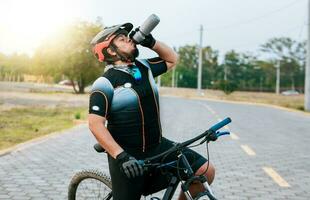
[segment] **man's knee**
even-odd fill
[[[202,175],[204,172],[204,174],[206,177],[209,184],[211,184],[213,182],[215,175],[215,169],[212,163],[209,163],[209,165],[208,162],[207,162],[203,164],[195,173],[195,175]]]

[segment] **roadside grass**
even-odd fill
[[[220,100],[225,100],[243,102],[258,103],[269,104],[289,108],[304,111],[304,95],[288,96],[281,95],[277,95],[273,93],[259,92],[250,92],[236,91],[228,95],[226,95],[223,91],[217,90],[201,90],[205,94],[202,96],[198,94],[196,89],[180,88],[173,88],[163,87],[159,90],[161,95],[170,95],[191,98],[200,98],[202,99],[206,98]]]
[[[50,133],[63,130],[74,126],[77,120],[85,120],[87,113],[87,108],[83,107],[58,107],[54,108],[40,107],[28,107],[26,108],[13,108],[9,110],[0,112],[0,150],[7,148],[34,138],[49,134]]]
[[[27,107],[17,107],[6,110],[2,110],[0,113],[0,150],[7,148],[26,141],[32,139],[49,134],[53,132],[60,131],[72,127],[78,123],[85,122],[87,111],[87,107],[67,107],[59,106],[54,108],[33,106]],[[237,91],[227,96],[224,92],[217,90],[201,90],[205,95],[198,95],[196,89],[180,88],[176,88],[160,87],[160,94],[164,96],[169,95],[181,97],[205,99],[226,100],[268,104],[300,110],[304,110],[304,95],[290,96],[277,95],[272,93],[254,92],[241,92]],[[67,98],[72,98],[73,94],[59,93],[56,95],[67,96]],[[56,94],[51,92],[52,93],[44,93],[44,95],[49,94]],[[4,103],[0,99],[0,105]]]

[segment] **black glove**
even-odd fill
[[[135,41],[134,41],[136,44],[139,44],[145,47],[152,49],[156,42],[156,41],[152,35],[150,34],[144,37],[146,38],[143,40],[139,43],[138,43]],[[139,31],[139,27],[134,30],[130,32],[129,37],[129,38],[133,39],[134,34]]]
[[[126,177],[130,178],[134,178],[138,176],[142,176],[143,174],[143,168],[141,164],[133,157],[124,151],[123,152],[119,154],[116,158],[116,160],[120,169],[125,175]]]

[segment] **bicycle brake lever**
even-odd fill
[[[220,132],[222,131],[218,131],[216,134],[216,136],[217,138],[224,135],[229,135],[230,133],[231,132],[225,131]]]
[[[212,132],[214,133],[210,134],[209,139],[209,141],[216,141],[218,137],[217,134],[217,132]]]

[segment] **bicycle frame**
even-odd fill
[[[168,186],[166,189],[162,200],[171,200],[177,188],[180,181],[181,181],[181,188],[185,195],[188,200],[194,200],[198,199],[203,196],[207,195],[210,200],[216,200],[210,187],[205,176],[203,175],[195,176],[193,171],[186,157],[182,152],[183,149],[193,143],[201,139],[204,139],[198,144],[200,145],[206,142],[215,141],[218,137],[230,133],[228,132],[216,132],[221,128],[231,122],[231,118],[227,118],[222,121],[216,124],[209,129],[203,133],[190,140],[180,143],[164,152],[155,156],[148,158],[144,160],[139,160],[140,164],[141,164],[145,167],[151,166],[153,167],[162,168],[166,167],[170,165],[174,162],[182,162],[184,167],[182,169],[186,176],[186,181],[182,182],[179,177],[170,172],[169,172],[167,176],[170,176],[170,181]],[[189,191],[189,187],[194,181],[196,182],[198,181],[203,184],[205,191],[197,194],[195,198],[192,197]],[[161,158],[166,155],[174,152],[178,152],[179,159],[169,163],[151,163]],[[106,152],[99,144],[95,144],[94,147],[97,152]],[[157,197],[153,197],[150,199],[158,199]],[[150,195],[149,193],[145,195]]]
[[[213,193],[207,181],[206,177],[202,175],[198,176],[195,176],[193,171],[186,157],[182,152],[183,149],[193,143],[205,137],[200,143],[201,145],[205,142],[214,141],[220,136],[230,133],[228,132],[218,132],[216,131],[231,122],[231,118],[227,118],[222,121],[216,124],[206,131],[200,135],[190,140],[180,143],[164,152],[160,154],[150,158],[145,159],[144,161],[140,161],[142,165],[151,165],[152,161],[170,153],[174,152],[178,152],[179,161],[186,167],[182,169],[184,171],[187,177],[185,182],[181,184],[181,188],[187,199],[190,200],[197,199],[202,196],[207,195],[210,200],[217,200]],[[168,187],[165,192],[162,200],[171,200],[179,183],[178,177],[170,173],[171,177]],[[194,181],[198,181],[203,184],[205,191],[197,194],[195,198],[192,197],[189,191],[189,187]],[[170,163],[164,163],[156,167],[160,168],[172,164]],[[173,161],[176,162],[178,161]]]
[[[179,161],[183,163],[183,165],[186,167],[182,168],[182,169],[184,173],[185,173],[187,177],[185,182],[181,184],[181,188],[183,192],[188,200],[196,199],[202,196],[206,195],[212,200],[216,200],[210,187],[205,176],[201,175],[199,176],[195,176],[193,171],[187,160],[186,156],[181,152],[180,151],[179,157]],[[167,175],[165,175],[170,177],[170,181],[167,188],[166,189],[163,198],[160,200],[171,200],[177,188],[180,181],[178,177],[174,175],[171,172]],[[189,192],[189,188],[190,186],[194,181],[198,181],[203,184],[205,191],[200,193],[194,198],[193,198]],[[170,166],[173,164],[177,163],[178,161],[173,161],[173,162],[161,164],[155,168],[167,168],[165,167]],[[151,198],[154,199],[156,198]]]

